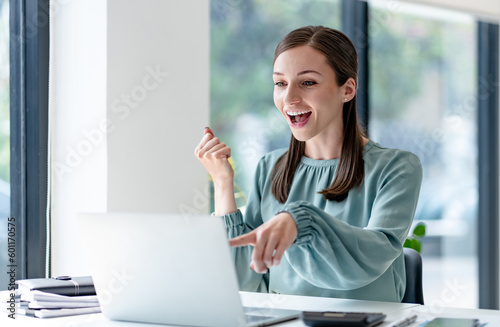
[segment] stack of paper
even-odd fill
[[[94,295],[96,294],[92,278],[91,276],[72,277],[68,276],[59,276],[61,277],[49,278],[38,278],[18,280],[16,282],[20,295],[35,290],[63,295],[73,296]]]
[[[0,292],[0,310],[9,312],[10,313],[26,315],[42,318],[65,316],[101,312],[91,276],[76,277],[62,276],[54,278],[41,278],[20,280],[16,281],[18,288],[16,291],[8,291]]]
[[[96,295],[78,296],[65,296],[36,290],[21,294],[16,297],[15,310],[16,314],[26,315],[41,318],[59,317],[63,316],[96,313],[100,312],[99,302]],[[4,300],[1,307],[4,309],[8,308],[10,304],[5,306],[6,301]]]

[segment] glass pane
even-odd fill
[[[284,35],[296,28],[308,25],[322,25],[340,29],[340,0],[313,1],[309,0],[286,1],[278,0],[211,0],[211,78],[211,99],[210,114],[211,126],[216,136],[231,147],[234,162],[236,190],[245,195],[251,182],[257,162],[263,154],[273,149],[287,147],[290,136],[289,128],[275,107],[273,101],[272,65],[275,47]],[[244,201],[239,200],[237,205],[243,205]]]
[[[476,243],[476,229],[478,192],[477,187],[477,154],[476,89],[477,81],[476,62],[476,24],[472,16],[426,7],[397,2],[369,2],[371,17],[369,26],[370,40],[370,118],[369,129],[370,137],[384,146],[405,149],[418,155],[423,165],[424,177],[415,220],[426,222],[427,234],[422,240],[422,253],[424,266],[424,293],[426,304],[438,309],[444,306],[478,308],[478,285]]]
[[[0,264],[4,269],[7,264],[7,219],[10,214],[10,135],[9,76],[9,2],[4,0],[0,0]],[[8,289],[7,274],[2,274],[0,277],[0,290]]]

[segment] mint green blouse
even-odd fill
[[[401,150],[384,148],[370,140],[364,147],[363,156],[365,167],[365,177],[362,186],[351,190],[344,202],[327,201],[317,192],[326,188],[332,183],[339,159],[327,160],[314,160],[304,156],[296,171],[287,202],[281,205],[271,193],[271,173],[276,161],[287,150],[279,150],[266,154],[258,163],[253,188],[249,195],[244,217],[240,211],[223,216],[226,225],[229,239],[251,231],[280,212],[288,212],[295,219],[298,229],[298,238],[285,253],[279,266],[270,268],[266,274],[258,274],[249,268],[253,247],[249,246],[232,249],[241,290],[301,295],[400,302],[403,298],[405,287],[405,272],[402,245],[408,234],[416,208],[422,177],[421,163],[414,154]]]

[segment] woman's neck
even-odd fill
[[[317,160],[324,160],[335,159],[339,158],[341,153],[343,140],[343,133],[342,129],[338,129],[331,132],[327,134],[320,134],[306,141],[304,153],[306,157]]]
[[[321,139],[316,137],[307,141],[305,146],[304,155],[309,158],[317,160],[325,160],[336,159],[340,158],[342,150],[343,139],[343,135],[337,135],[336,137],[332,137],[328,139],[323,138]],[[369,140],[362,136],[362,143],[364,147],[367,144]]]

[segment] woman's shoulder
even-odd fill
[[[286,153],[287,149],[283,148],[284,149],[279,149],[271,151],[263,155],[260,159],[257,166],[257,171],[263,172],[264,171],[268,171],[270,172],[273,168],[278,159],[285,153]]]
[[[421,163],[418,157],[411,152],[405,150],[394,148],[387,148],[371,140],[365,145],[363,156],[365,163],[366,164],[373,167],[380,167],[380,168],[389,166],[401,168],[403,167],[421,170]]]
[[[271,179],[272,172],[276,162],[286,151],[288,149],[279,149],[267,153],[262,156],[258,162],[256,168],[254,177],[263,185]]]
[[[378,160],[386,158],[386,159],[390,159],[396,157],[413,157],[417,159],[419,158],[414,154],[412,152],[396,148],[391,148],[385,147],[374,141],[370,140],[367,143],[364,148],[364,152],[363,156],[369,158],[374,158]]]
[[[261,161],[265,161],[263,162],[274,164],[282,155],[286,153],[288,149],[286,148],[280,148],[282,149],[277,149],[269,152],[263,155],[263,156],[261,159]]]

